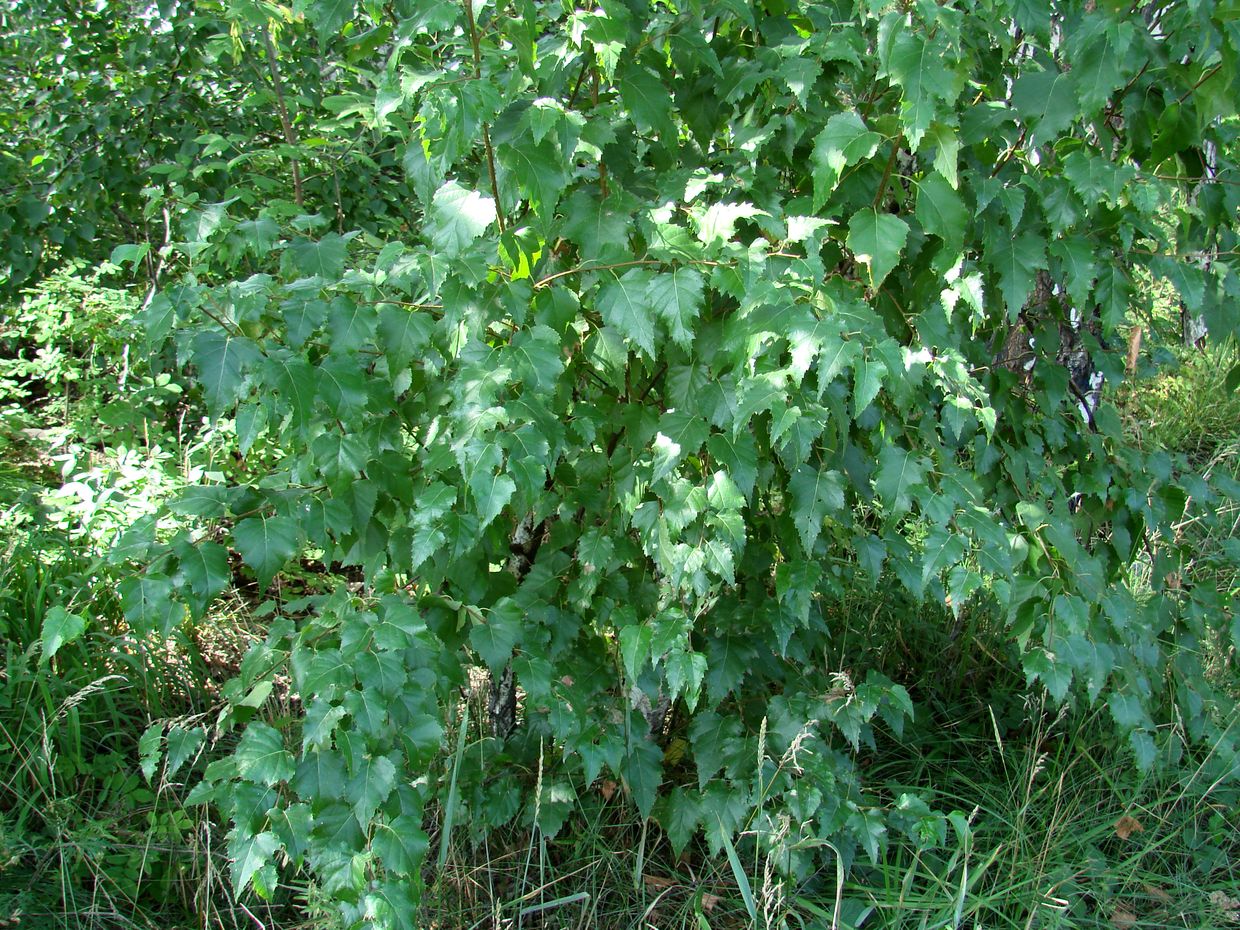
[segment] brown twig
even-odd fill
[[[876,212],[881,205],[897,158],[900,147],[904,139],[903,133],[894,140],[891,154],[888,160],[882,177],[879,184],[873,203],[873,208]]]
[[[504,233],[506,227],[498,187],[494,151],[489,135],[489,127],[485,120],[482,124],[482,133],[492,194],[496,205],[497,223],[500,234]],[[462,0],[467,19],[472,47],[476,78],[481,78],[482,74],[481,54],[477,28],[471,0]]]
[[[264,23],[262,31],[269,71],[276,99],[285,142],[296,150],[298,141],[295,129],[292,124],[286,104],[279,72],[276,50],[268,26]],[[295,154],[291,161],[294,189],[295,201],[299,207],[304,205],[304,199],[299,161]]]
[[[577,77],[575,84],[568,100],[565,105],[565,109],[571,109],[575,102],[578,94],[581,88],[590,63],[590,56],[584,55],[581,69]]]
[[[1212,77],[1219,72],[1221,68],[1220,64],[1205,72],[1199,80],[1187,91],[1176,102],[1181,104],[1196,90]]]
[[[1000,160],[996,164],[990,175],[993,179],[1001,169],[1009,162],[1019,148],[1025,141],[1027,133],[1027,128],[1022,128],[1017,140],[1011,145]]]
[[[661,265],[670,263],[659,259],[636,259],[626,261],[593,266],[585,265],[578,266],[546,276],[533,284],[534,289],[545,287],[557,279],[574,274],[595,271],[605,271],[628,267],[641,266]],[[722,264],[716,261],[704,260],[686,260],[690,264],[698,264],[710,266],[717,266]]]

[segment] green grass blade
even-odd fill
[[[469,719],[469,709],[467,703],[463,708],[458,734],[457,744],[453,759],[453,765],[448,797],[445,807],[440,846],[437,861],[438,869],[442,871],[446,864],[457,807],[459,802],[458,789],[458,774],[464,749]]]
[[[731,869],[747,911],[753,924],[756,926],[758,918],[751,886],[730,837],[720,821],[721,836]]]

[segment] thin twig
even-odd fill
[[[489,125],[484,121],[482,125],[482,133],[492,194],[496,205],[497,223],[500,234],[504,233],[506,227],[498,187],[494,151],[489,135]],[[476,77],[481,78],[482,74],[481,54],[477,28],[471,0],[462,0],[465,9],[471,40]]]
[[[1028,129],[1023,127],[1017,139],[996,164],[990,175],[993,179],[1001,169],[1009,162],[1019,148],[1025,141]]]
[[[882,177],[879,184],[873,203],[873,208],[876,212],[881,205],[902,143],[904,139],[903,133],[894,140],[891,154],[888,160]]]
[[[203,313],[220,326],[226,333],[235,338],[243,337],[243,332],[235,324],[231,324],[222,317],[209,310],[204,304],[201,307]]]
[[[638,259],[621,262],[590,266],[591,265],[583,265],[555,273],[541,279],[534,283],[534,289],[542,288],[560,278],[574,274],[596,271],[605,271],[629,267],[671,264],[667,261],[658,259]],[[688,259],[685,263],[709,266],[720,266],[722,263],[713,260],[697,259]]]
[[[279,72],[276,51],[268,26],[264,23],[262,27],[262,36],[264,41],[269,71],[275,95],[285,141],[290,147],[297,148],[298,142],[296,132],[292,124],[286,104]],[[294,154],[291,161],[294,188],[295,202],[300,207],[304,205],[304,200],[299,160]]]
[[[589,66],[590,60],[589,55],[583,55],[583,62],[570,96],[565,106],[565,109],[571,109],[574,104],[581,87]]]
[[[1199,80],[1187,91],[1178,99],[1177,103],[1181,104],[1196,90],[1212,77],[1219,72],[1221,68],[1220,64],[1205,72]]]

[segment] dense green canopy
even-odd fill
[[[1234,480],[1133,445],[1101,386],[1122,381],[1131,327],[1144,326],[1147,352],[1180,333],[1153,312],[1151,281],[1169,281],[1189,325],[1224,340],[1238,328],[1236,143],[1240,39],[1235,3],[1204,0],[1136,8],[1092,0],[827,3],[513,3],[349,0],[46,4],[5,5],[5,78],[0,157],[11,169],[0,203],[10,284],[21,282],[47,253],[111,255],[149,285],[144,350],[168,369],[191,373],[209,416],[233,424],[239,463],[229,480],[194,488],[171,507],[212,531],[166,538],[151,518],[125,535],[114,557],[136,565],[121,594],[131,623],[166,627],[202,613],[231,579],[230,548],[266,590],[302,555],[351,572],[361,583],[304,603],[286,603],[230,693],[240,725],[287,668],[304,711],[300,744],[255,721],[198,792],[231,810],[235,885],[272,889],[278,862],[305,863],[350,921],[411,927],[427,845],[422,812],[438,800],[480,832],[517,816],[525,786],[539,827],[554,834],[578,791],[611,776],[680,849],[699,834],[721,855],[746,831],[791,876],[877,852],[889,827],[933,846],[949,822],[911,794],[884,811],[868,795],[853,758],[881,726],[899,735],[915,704],[897,679],[850,662],[831,605],[860,588],[945,625],[996,617],[1030,684],[1061,700],[1105,702],[1142,768],[1177,750],[1178,739],[1218,741],[1211,763],[1226,772],[1236,758],[1197,644],[1240,637],[1231,594],[1193,576],[1178,525],[1187,511],[1238,493]],[[493,676],[489,735],[442,781],[426,771],[483,665]]]

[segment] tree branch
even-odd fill
[[[298,144],[296,132],[292,124],[286,104],[279,72],[276,50],[266,23],[262,27],[262,35],[264,42],[268,67],[275,95],[285,141],[291,147],[296,148]],[[304,206],[304,198],[299,160],[295,154],[291,161],[295,201],[299,207]]]
[[[485,120],[482,124],[482,133],[492,194],[496,205],[497,225],[501,234],[505,231],[506,225],[499,193],[493,146],[489,137],[489,127]],[[471,0],[462,0],[466,15],[471,41],[476,77],[481,78],[482,74],[480,43]]]

